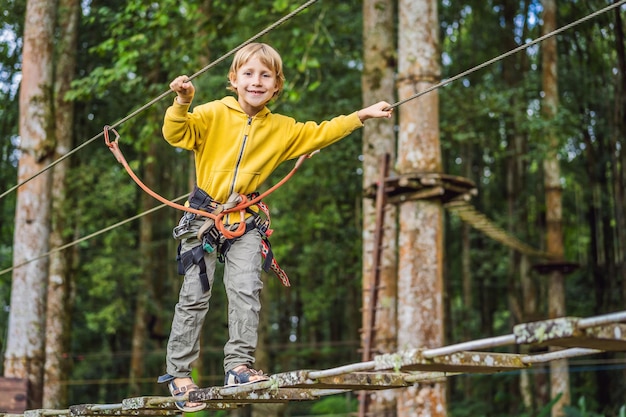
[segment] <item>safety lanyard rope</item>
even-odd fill
[[[119,140],[120,136],[116,130],[110,126],[105,126],[103,131],[104,135],[105,143],[114,155],[119,163],[123,166],[132,179],[148,194],[154,198],[171,207],[205,217],[213,219],[218,230],[222,235],[228,239],[232,239],[240,236],[244,234],[246,229],[245,219],[246,209],[258,203],[264,198],[280,187],[292,177],[306,159],[313,155],[318,151],[300,156],[291,171],[277,183],[264,192],[259,194],[257,197],[250,199],[246,196],[240,194],[240,201],[233,207],[224,209],[217,213],[213,213],[188,207],[171,201],[155,192],[143,183],[137,176],[127,162],[119,147]],[[240,221],[236,230],[229,230],[224,223],[224,217],[228,214],[237,212],[240,214]],[[109,140],[109,132],[113,132],[116,135],[114,140]]]
[[[530,47],[562,32],[580,24],[612,9],[623,5],[626,0],[620,0],[606,7],[540,37],[534,40],[502,54],[432,86],[411,96],[390,105],[386,110],[390,110],[446,85],[507,57]],[[227,53],[202,69],[193,75],[189,76],[189,80],[192,80],[209,69],[221,62],[242,48],[275,28],[317,1],[318,0],[310,0]],[[39,171],[0,194],[0,200],[4,197],[38,176],[52,168],[78,151],[99,138],[101,134],[98,134],[51,163]],[[113,128],[118,126],[145,110],[168,95],[172,90],[168,90],[120,120],[111,125]]]
[[[532,41],[500,55],[490,60],[469,69],[402,100],[390,105],[387,110],[395,108],[410,101],[448,84],[507,57],[580,24],[612,9],[626,4],[626,0],[620,0],[586,16]],[[309,0],[309,1],[266,28],[219,59],[211,63],[201,70],[189,77],[190,80],[214,66],[246,45],[252,42],[308,7],[318,0]],[[34,174],[18,183],[0,194],[0,200],[22,186],[60,163],[99,138],[103,133],[99,133],[73,149]],[[122,119],[114,123],[109,129],[118,126],[146,109],[156,102],[170,94],[171,90],[168,90]],[[19,265],[0,271],[0,275],[31,262],[43,258],[54,251],[50,252],[28,260]],[[292,171],[295,172],[306,156],[300,158]],[[161,197],[157,199],[169,205],[170,201]],[[67,246],[78,243],[82,240],[78,240]],[[184,210],[190,211],[188,207],[182,206]],[[100,232],[108,231],[108,227]],[[115,227],[124,222],[111,226]],[[203,211],[200,215],[207,215]],[[93,234],[85,238],[93,237]]]
[[[250,38],[206,66],[194,74],[188,77],[190,81],[198,76],[219,64],[245,46],[255,41],[312,5],[319,0],[309,0],[291,12],[287,14]],[[4,192],[0,194],[0,199],[14,191],[60,163],[99,138],[103,133],[99,133],[54,161],[48,165]],[[167,90],[162,93],[126,116],[111,125],[112,128],[117,127],[134,117],[169,95],[172,90]]]

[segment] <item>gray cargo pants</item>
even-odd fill
[[[224,348],[224,368],[225,372],[243,364],[251,366],[255,362],[254,355],[258,338],[259,313],[261,308],[260,295],[263,285],[261,277],[262,253],[261,235],[254,229],[234,241],[226,255],[223,280],[228,302],[228,319],[229,339]],[[216,260],[216,252],[210,254],[205,252],[204,259],[211,290],[203,292],[199,277],[200,269],[195,263],[186,271],[179,295],[179,300],[176,305],[166,355],[166,363],[167,373],[175,377],[186,377],[191,375],[191,363],[198,358],[200,351],[200,335],[206,315],[209,310],[209,302],[213,288]],[[181,254],[200,244],[197,237],[193,236],[182,240]],[[194,220],[194,231],[202,221]]]

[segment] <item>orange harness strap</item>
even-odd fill
[[[114,155],[119,163],[123,166],[134,181],[147,193],[159,201],[169,206],[177,209],[213,219],[218,230],[226,239],[233,239],[244,234],[246,230],[245,214],[247,208],[258,203],[265,197],[273,192],[289,180],[306,159],[311,157],[315,152],[300,156],[291,171],[282,179],[276,184],[263,193],[252,199],[248,199],[246,195],[240,195],[240,201],[233,207],[214,214],[206,211],[194,209],[171,201],[158,194],[145,185],[135,174],[128,164],[121,151],[118,144],[120,136],[116,130],[107,125],[104,128],[104,137],[105,143]],[[225,227],[223,219],[226,214],[240,212],[240,220],[238,228],[233,231]],[[115,134],[115,140],[111,141],[109,138],[109,130]]]

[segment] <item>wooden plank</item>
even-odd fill
[[[243,404],[250,403],[277,403],[293,401],[303,401],[314,400],[320,397],[311,390],[307,390],[288,388],[280,388],[276,386],[267,388],[261,387],[255,388],[253,384],[230,387],[212,387],[190,392],[189,397],[190,401],[198,402],[219,401],[227,403],[232,402]]]
[[[144,396],[124,399],[122,402],[123,409],[129,412],[133,409],[139,413],[135,415],[142,415],[151,409],[155,414],[159,415],[180,414],[181,412],[176,406],[172,397],[154,396]],[[220,402],[207,403],[207,409],[213,409],[217,410],[222,409],[229,409],[238,408],[237,404]]]
[[[275,380],[278,386],[285,387],[308,389],[314,388],[319,389],[356,390],[375,390],[405,387],[413,384],[405,381],[405,378],[408,374],[397,372],[355,372],[315,379],[309,378],[307,371],[294,371],[273,375],[271,379]]]
[[[108,405],[94,404],[86,404],[69,406],[70,416],[171,416],[180,414],[180,410],[178,410],[172,402],[171,405],[154,409],[139,409],[125,408],[122,403],[120,404],[112,404]]]
[[[529,366],[522,361],[522,355],[501,353],[464,351],[438,356],[431,358],[424,358],[421,353],[425,349],[413,349],[407,351],[390,354],[380,355],[375,357],[376,365],[376,370],[393,369],[403,371],[421,371],[463,373],[461,372],[474,373],[492,373],[502,371],[527,368]]]
[[[265,381],[260,383],[230,387],[215,387],[203,388],[189,393],[188,400],[192,402],[206,402],[209,409],[221,409],[236,408],[238,404],[261,403],[280,403],[292,401],[305,401],[318,399],[321,394],[313,390],[307,390],[288,388],[278,388],[273,381]],[[137,397],[123,400],[122,404],[126,410],[169,409],[176,410],[172,397]]]
[[[28,385],[26,379],[14,378],[8,378],[0,377],[0,391],[2,394],[0,397],[0,413],[15,414],[23,413],[26,409],[27,405],[27,389]]]
[[[581,329],[578,325],[580,318],[574,317],[565,317],[556,319],[520,324],[514,327],[514,332],[517,344],[535,344],[547,346],[572,347],[598,349],[608,351],[626,351],[626,324],[622,323],[605,324]]]
[[[69,410],[41,409],[35,409],[31,410],[25,410],[23,414],[24,417],[65,417],[69,415]]]
[[[444,378],[451,375],[450,373],[436,372],[418,372],[374,371],[370,372],[364,371],[348,372],[331,376],[327,376],[313,379],[308,376],[308,371],[295,371],[281,374],[277,374],[272,377],[276,379],[277,384],[281,386],[290,386],[296,388],[310,388],[344,390],[376,390],[400,388],[409,386],[419,382],[437,380]]]

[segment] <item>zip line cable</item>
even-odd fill
[[[136,215],[108,226],[95,232],[77,239],[66,244],[62,245],[36,257],[24,261],[19,264],[0,271],[0,276],[13,270],[21,267],[31,262],[33,262],[76,245],[82,242],[90,239],[123,225],[159,210],[167,206],[167,204],[161,204]],[[187,193],[173,200],[174,202],[183,200],[188,197]]]
[[[620,0],[620,1],[590,14],[580,19],[542,36],[532,41],[498,56],[445,80],[407,98],[390,105],[387,109],[393,109],[403,104],[444,86],[518,52],[569,29],[608,11],[624,4],[626,0]],[[226,59],[248,44],[266,34],[310,6],[318,0],[310,0],[293,11],[266,28],[238,46],[189,77],[190,81],[212,68]],[[1,194],[0,193],[0,200],[18,188],[50,169],[81,149],[102,136],[104,132],[101,132],[53,162],[41,170]],[[171,93],[170,89],[142,106],[125,117],[110,125],[110,128],[115,128],[142,112]]]
[[[35,178],[102,136],[105,136],[108,131],[124,123],[148,108],[170,94],[172,90],[167,90],[125,117],[121,119],[97,135],[75,148],[35,174],[1,194],[0,199],[4,197],[21,186]],[[319,0],[309,0],[291,12],[259,32],[224,55],[223,55],[194,74],[188,77],[190,81],[222,62],[242,48],[258,39],[312,5]],[[155,211],[168,206],[168,204],[163,204],[147,211],[83,237],[74,241],[51,250],[34,258],[26,260],[19,264],[0,271],[0,276],[22,266],[66,249],[84,241],[92,238]],[[179,201],[184,197],[180,197],[172,201]]]
[[[519,47],[515,48],[492,59],[469,69],[407,98],[390,105],[388,109],[393,109],[405,103],[446,85],[476,71],[543,41],[549,37],[554,36],[610,10],[625,4],[626,0],[619,1],[540,37]],[[207,71],[246,45],[262,36],[317,1],[318,0],[310,0],[296,9],[224,55],[189,77],[189,81]],[[18,265],[0,271],[0,275],[34,261],[98,235],[121,225],[126,222],[119,222],[100,231],[50,251],[35,258],[27,260]],[[0,195],[0,199],[68,157],[91,142],[104,135],[105,130],[65,155],[29,178]],[[107,128],[111,129],[120,125],[138,114],[166,96],[172,91],[168,90],[119,121]],[[135,216],[127,221],[133,220],[168,205],[164,204],[153,209]]]
[[[626,2],[626,0],[622,0],[615,3],[582,18],[544,35],[534,40],[480,64],[465,71],[457,75],[447,79],[407,98],[399,101],[389,106],[387,109],[393,109],[399,106],[439,88],[492,64],[516,53],[526,49],[549,38],[556,35],[595,17],[612,9],[620,6]]]
[[[245,46],[253,42],[263,36],[312,5],[319,0],[309,0],[288,14],[284,16],[261,31],[192,75],[188,77],[190,81],[222,62],[227,58],[234,54]],[[1,194],[0,199],[4,197],[48,170],[52,168],[76,152],[103,136],[104,132],[100,132],[79,146],[75,148],[39,171]],[[110,128],[114,128],[124,123],[144,111],[170,94],[173,90],[169,89],[147,103],[111,125]]]

